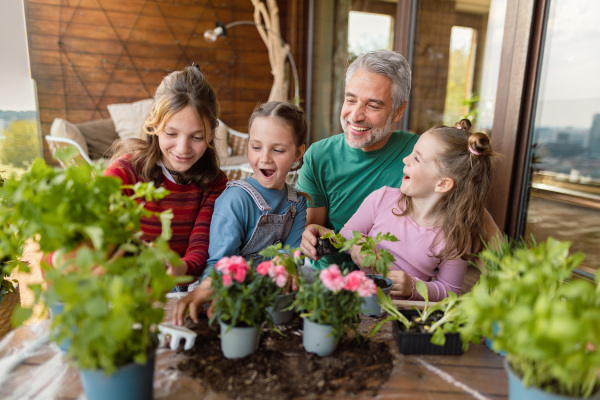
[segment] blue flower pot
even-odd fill
[[[320,356],[327,356],[333,353],[337,347],[338,343],[332,333],[333,327],[330,325],[321,324],[310,321],[308,318],[303,318],[303,346],[307,352],[314,353]]]
[[[576,397],[563,396],[545,391],[536,387],[525,387],[521,379],[512,369],[506,357],[503,362],[508,375],[509,391],[509,400],[520,400],[524,399],[531,400],[576,400],[582,398]],[[600,399],[600,391],[586,399],[596,400]]]
[[[153,398],[153,383],[155,359],[154,351],[148,358],[146,363],[142,365],[133,363],[124,366],[120,368],[113,374],[108,376],[101,370],[80,370],[80,377],[84,392],[88,400],[147,400]]]
[[[379,317],[385,314],[385,312],[379,303],[377,296],[378,295],[374,295],[369,297],[364,298],[363,304],[361,309],[361,313],[368,316]],[[381,288],[383,293],[388,297],[393,286],[392,280],[388,278],[385,278],[387,286],[385,288]],[[381,275],[376,275],[376,278],[384,279]],[[371,279],[372,274],[367,274],[366,276]]]
[[[296,292],[291,292],[291,293],[279,295],[272,306],[266,308],[267,312],[270,314],[274,324],[278,325],[285,324],[291,321],[294,316],[294,309],[288,309],[292,304],[295,298]]]
[[[236,359],[245,357],[253,353],[258,349],[260,333],[255,327],[231,327],[221,321],[219,321],[221,333],[221,348],[225,357],[229,359]]]
[[[64,304],[62,303],[56,303],[50,306],[50,318],[52,319],[57,315],[61,313],[64,309]],[[71,344],[71,340],[69,339],[65,339],[65,340],[59,343],[57,343],[57,345],[62,352],[68,353]]]
[[[499,351],[498,351],[493,348],[493,339],[496,335],[499,330],[499,326],[495,321],[492,326],[492,338],[485,337],[485,343],[488,348],[493,351],[500,355],[505,357],[507,352],[503,350]]]

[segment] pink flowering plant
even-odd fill
[[[270,259],[259,264],[256,269],[259,274],[265,276],[269,276],[274,284],[279,288],[279,294],[286,294],[293,291],[294,283],[298,281],[299,269],[304,262],[304,255],[300,252],[299,248],[291,248],[288,244],[282,249],[281,243],[270,246],[262,250],[259,254],[264,257]]]
[[[344,335],[345,326],[356,329],[359,314],[365,297],[369,297],[377,293],[377,288],[373,280],[367,278],[363,271],[353,271],[345,275],[340,270],[337,265],[333,264],[322,270],[311,284],[301,284],[296,298],[295,305],[300,312],[300,316],[308,319],[313,322],[332,326],[334,338],[339,339]]]
[[[231,327],[235,326],[242,327],[254,326],[258,329],[264,322],[270,323],[270,317],[266,310],[273,302],[278,293],[277,286],[273,285],[270,276],[260,274],[255,270],[240,256],[223,257],[217,262],[212,276],[213,280],[212,287],[213,291],[214,309],[210,322],[218,319]]]

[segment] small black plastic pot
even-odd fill
[[[462,344],[462,340],[459,333],[445,333],[446,341],[445,345],[441,346],[431,343],[431,337],[434,335],[430,333],[414,332],[408,332],[404,331],[404,327],[399,321],[393,321],[393,335],[399,350],[402,354],[411,355],[459,355],[463,354]],[[418,316],[417,310],[401,310],[401,313],[411,320],[413,316]]]

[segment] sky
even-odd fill
[[[0,110],[28,111],[37,109],[33,85],[29,70],[25,24],[22,0],[0,0]]]

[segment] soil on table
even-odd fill
[[[189,327],[198,333],[194,347],[185,353],[191,358],[177,367],[194,377],[202,380],[204,384],[215,392],[226,393],[229,397],[237,399],[267,399],[326,398],[335,395],[352,396],[360,393],[374,396],[382,384],[388,379],[393,367],[393,358],[388,343],[371,341],[364,338],[358,340],[351,337],[353,333],[349,332],[340,342],[335,352],[331,356],[322,357],[306,352],[302,345],[302,320],[296,316],[289,324],[278,326],[282,333],[263,332],[257,352],[242,359],[226,359],[222,354],[218,329],[211,329],[206,318],[201,319],[200,323]]]

